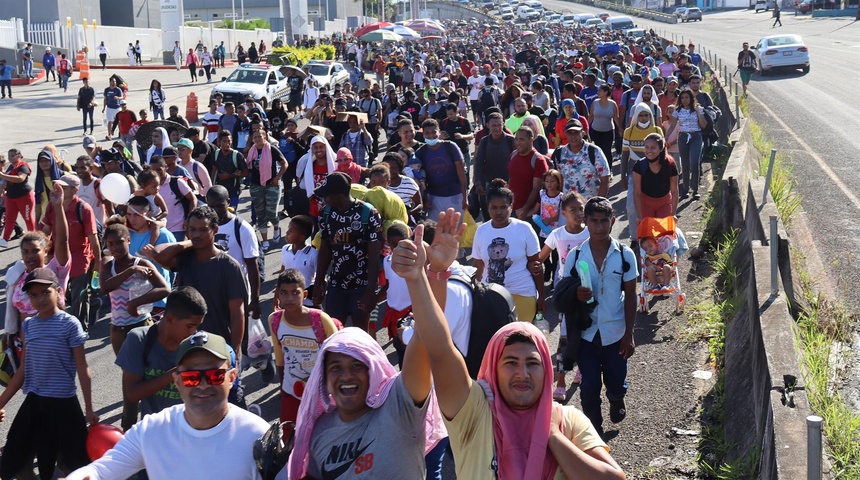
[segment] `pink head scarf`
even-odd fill
[[[366,400],[368,406],[375,409],[381,407],[387,398],[399,373],[389,362],[386,355],[376,340],[361,329],[349,327],[332,334],[322,345],[315,364],[307,383],[299,409],[297,419],[295,443],[288,465],[288,479],[302,479],[306,474],[309,461],[311,440],[316,421],[325,413],[335,410],[336,406],[326,387],[324,359],[326,353],[331,352],[345,354],[359,360],[368,366],[370,383]],[[425,453],[430,451],[447,433],[444,428],[435,395],[431,389],[431,393],[426,401],[430,402],[425,421]]]
[[[503,479],[552,479],[558,467],[557,462],[547,447],[552,412],[552,408],[562,408],[554,405],[551,394],[553,378],[552,362],[547,341],[538,328],[526,322],[514,322],[499,329],[489,342],[477,378],[489,384],[495,399],[490,405],[493,417],[493,428],[496,457],[498,464],[498,478]],[[539,352],[545,373],[542,385],[537,386],[543,390],[537,405],[527,410],[517,410],[510,408],[501,396],[498,385],[497,368],[503,352],[507,338],[512,334],[518,332],[524,333],[532,338]]]

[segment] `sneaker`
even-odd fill
[[[566,397],[566,389],[563,387],[558,386],[554,391],[553,394],[553,400],[560,402],[561,402],[565,401]]]
[[[261,249],[264,251],[268,251],[270,245],[268,241],[263,241],[261,245]]]
[[[577,368],[572,383],[577,384],[581,384],[582,379],[582,375],[581,371]]]
[[[610,402],[610,420],[614,423],[619,423],[623,421],[626,416],[626,410],[624,401],[623,400],[619,402]]]
[[[8,246],[8,241],[2,238],[0,238],[0,248],[7,248]]]
[[[275,229],[274,238],[273,236],[272,242],[276,244],[280,243],[282,238],[282,233],[280,228],[276,228],[278,229]]]
[[[695,201],[700,200],[700,195],[698,193],[694,193],[692,197],[693,200]]]

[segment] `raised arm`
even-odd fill
[[[52,242],[55,257],[60,265],[65,265],[69,262],[70,254],[68,235],[68,226],[64,208],[64,192],[60,184],[54,183],[52,191],[50,195],[50,201],[53,207],[55,216],[54,220]]]
[[[441,411],[448,419],[455,418],[468,398],[472,381],[469,377],[464,359],[454,344],[440,304],[430,295],[439,292],[444,299],[443,291],[447,290],[447,281],[444,274],[455,258],[459,247],[459,239],[466,227],[459,223],[460,214],[450,209],[440,214],[433,245],[428,247],[423,242],[423,226],[419,225],[415,231],[415,242],[402,240],[393,254],[392,265],[395,272],[406,280],[413,306],[417,336],[412,341],[420,340],[427,352]],[[432,279],[428,279],[425,267],[428,261]]]

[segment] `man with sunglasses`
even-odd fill
[[[67,479],[82,480],[87,478],[110,479],[125,479],[145,468],[150,478],[203,478],[260,479],[253,456],[253,444],[268,428],[268,424],[260,417],[229,404],[227,398],[231,385],[238,375],[238,371],[230,366],[230,353],[224,337],[205,332],[198,332],[182,341],[176,352],[176,367],[172,377],[183,403],[147,416],[125,433],[124,437],[107,453],[97,461],[70,474]]]

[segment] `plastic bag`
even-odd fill
[[[249,333],[248,346],[248,356],[254,358],[264,357],[270,355],[273,350],[271,342],[261,319],[248,316],[248,329]]]

